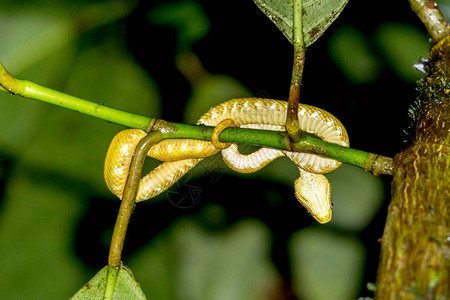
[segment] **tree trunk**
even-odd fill
[[[427,77],[418,84],[420,108],[415,111],[415,121],[410,146],[400,153],[394,159],[394,174],[391,192],[392,196],[385,228],[381,242],[381,255],[377,278],[375,299],[450,299],[450,229],[449,224],[450,180],[450,36],[449,35],[430,50]]]

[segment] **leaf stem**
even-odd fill
[[[300,96],[301,85],[305,59],[306,49],[304,45],[303,34],[302,16],[303,12],[302,5],[302,0],[293,0],[293,36],[294,52],[293,69],[291,79],[286,120],[286,131],[288,132],[291,143],[298,143],[301,133],[298,117],[298,107]]]
[[[359,150],[343,147],[323,141],[319,138],[304,132],[299,131],[301,135],[296,143],[291,143],[289,133],[276,131],[238,128],[227,128],[220,135],[220,141],[271,147],[284,150],[314,153],[336,159],[346,163],[354,165],[376,174],[391,174],[392,168],[389,164],[389,158],[386,162],[376,169],[386,170],[380,172],[371,170],[368,166],[373,164],[372,158],[377,155]],[[0,63],[0,90],[19,95],[26,98],[34,99],[98,118],[104,120],[122,125],[127,127],[145,130],[148,126],[152,118],[123,111],[92,102],[53,90],[29,81],[14,78]],[[153,130],[158,130],[161,139],[177,138],[210,140],[214,127],[201,125],[193,125],[169,122],[158,119]]]
[[[292,73],[290,89],[289,93],[288,106],[286,120],[286,130],[289,134],[292,143],[296,143],[298,140],[301,131],[300,128],[298,116],[298,109],[300,96],[302,77],[304,67],[305,57],[305,49],[301,47],[300,51],[296,51],[294,54],[293,70]]]

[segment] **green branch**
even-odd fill
[[[450,27],[447,21],[438,6],[435,0],[409,0],[411,6],[413,10],[425,26],[427,30],[430,35],[433,44],[441,40],[450,34]]]
[[[145,129],[149,122],[150,118],[143,116],[107,107],[101,104],[95,103],[50,89],[32,82],[25,80],[16,79],[0,64],[0,90],[5,91],[28,98],[34,99],[88,115],[104,120],[123,125],[132,128]]]
[[[326,142],[311,134],[303,133],[300,140],[292,146],[287,132],[237,128],[227,128],[220,135],[220,141],[271,147],[291,151],[293,147],[298,151],[317,154],[335,159],[345,163],[357,166],[375,174],[392,174],[393,170],[391,158]],[[114,123],[133,128],[145,130],[152,118],[123,111],[92,102],[53,90],[29,81],[14,78],[0,63],[0,90],[51,104]],[[168,122],[163,120],[157,120],[154,128],[160,131],[160,139],[177,138],[210,140],[214,127],[201,125],[192,125]]]

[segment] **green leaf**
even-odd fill
[[[306,47],[315,42],[339,15],[349,0],[303,0],[303,29],[304,43]],[[255,3],[280,30],[291,43],[293,43],[293,0],[254,0]]]
[[[76,300],[87,299],[126,299],[146,299],[146,298],[131,270],[125,266],[122,265],[119,270],[106,266],[101,270],[84,286],[70,299]],[[112,285],[112,297],[105,296],[110,284]]]

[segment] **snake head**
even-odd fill
[[[299,169],[300,173],[300,177],[295,182],[295,193],[298,200],[319,223],[324,224],[330,221],[332,217],[332,206],[330,198],[330,185],[327,179],[324,175],[307,172]]]

